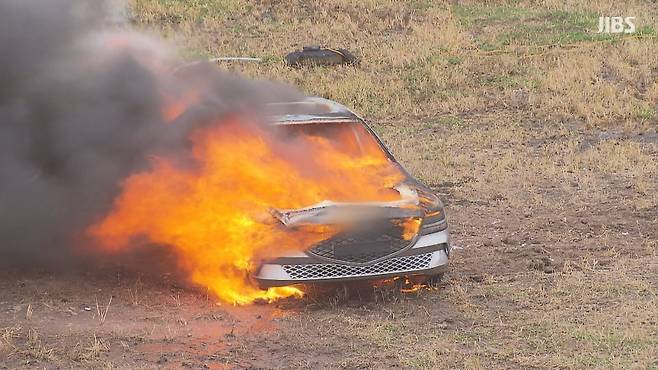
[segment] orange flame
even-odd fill
[[[232,117],[193,134],[194,155],[197,165],[192,168],[179,167],[164,157],[154,160],[149,171],[135,174],[127,178],[111,212],[100,222],[90,227],[88,231],[107,251],[119,251],[129,247],[135,238],[145,238],[148,242],[173,248],[178,254],[181,267],[187,271],[191,281],[207,288],[223,301],[238,304],[246,304],[258,299],[270,301],[282,297],[303,295],[299,289],[291,287],[259,289],[249,277],[262,261],[293,251],[302,251],[337,232],[336,228],[324,226],[285,227],[271,216],[271,208],[288,209],[305,207],[324,200],[344,201],[395,200],[401,196],[391,188],[404,179],[404,175],[391,163],[378,145],[359,124],[343,123],[337,134],[330,138],[291,126],[267,128],[240,117]],[[369,140],[358,142],[346,139],[356,131]],[[287,130],[285,136],[279,136],[276,130]],[[408,226],[417,230],[418,223]]]
[[[192,105],[198,102],[200,99],[198,92],[194,90],[187,90],[179,95],[181,96],[174,98],[170,96],[165,94],[163,98],[166,102],[163,109],[161,113],[163,117],[167,122],[171,122],[178,118],[182,114]]]
[[[402,235],[405,240],[410,240],[417,235],[418,231],[419,231],[422,220],[419,218],[409,218],[401,222],[401,225],[403,229],[403,233]]]

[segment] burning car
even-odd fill
[[[340,136],[338,149],[357,157],[365,150],[376,150],[385,156],[386,160],[402,174],[402,180],[389,190],[397,195],[393,199],[361,201],[341,201],[327,200],[299,209],[272,209],[271,214],[283,228],[296,229],[308,227],[314,232],[326,228],[332,231],[302,252],[294,252],[264,261],[256,270],[254,278],[261,287],[265,288],[307,283],[336,282],[355,280],[370,280],[395,277],[405,277],[432,283],[439,280],[447,268],[450,251],[447,221],[442,202],[432,191],[409,174],[396,160],[371,128],[357,115],[342,105],[322,98],[306,98],[297,102],[276,104],[273,124],[290,135],[297,133],[321,139]]]

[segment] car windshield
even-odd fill
[[[357,122],[323,122],[319,123],[289,124],[281,125],[281,129],[285,130],[285,135],[292,141],[303,138],[318,143],[327,150],[333,150],[353,158],[361,158],[369,156],[387,159],[387,154],[376,139],[372,135],[363,125]]]
[[[307,181],[303,191],[311,193],[309,197],[318,201],[327,200],[342,202],[376,202],[400,200],[400,193],[394,188],[407,178],[404,171],[389,155],[373,134],[359,121],[322,121],[315,123],[281,123],[276,128],[282,137],[277,143],[286,147],[281,151],[300,173],[300,177]]]

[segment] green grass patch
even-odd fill
[[[483,51],[492,51],[501,49],[509,45],[540,45],[567,44],[580,42],[610,40],[620,37],[619,35],[603,34],[596,33],[598,22],[598,15],[594,13],[586,13],[537,9],[528,9],[519,7],[501,6],[492,7],[479,5],[468,6],[454,5],[453,11],[463,25],[473,32],[479,49]],[[650,35],[653,30],[649,27],[644,32]],[[495,31],[490,31],[492,25],[496,26]]]
[[[526,85],[525,80],[519,76],[514,76],[499,74],[493,75],[486,75],[482,77],[479,81],[482,85],[486,85],[496,87],[500,89],[504,89],[517,88]]]
[[[656,114],[655,110],[651,108],[646,107],[644,108],[640,108],[636,113],[636,117],[642,120],[649,120],[653,118]]]
[[[454,14],[459,18],[462,25],[467,26],[492,24],[493,23],[531,16],[534,12],[531,10],[523,8],[506,6],[495,6],[493,7],[477,5],[468,6],[462,5],[454,5],[452,9]]]
[[[599,34],[595,33],[598,19],[598,15],[563,11],[552,11],[547,13],[538,12],[533,19],[514,26],[513,30],[508,32],[502,33],[498,38],[499,43],[506,45],[513,43],[527,44],[532,45],[565,44],[589,41],[611,40],[614,36],[610,34]]]
[[[658,33],[654,27],[647,25],[645,26],[639,27],[634,34],[634,35],[639,36],[658,36]]]
[[[458,65],[462,63],[463,62],[463,58],[458,56],[448,56],[446,59],[449,64],[454,65]]]

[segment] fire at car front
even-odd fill
[[[333,231],[330,236],[303,252],[291,254],[268,261],[261,266],[255,278],[262,287],[282,286],[295,284],[373,279],[418,275],[433,278],[441,275],[448,266],[449,246],[447,223],[442,203],[430,190],[411,180],[394,188],[400,193],[400,200],[387,202],[345,203],[326,201],[302,209],[288,210],[273,210],[273,214],[286,228],[301,228],[311,225],[313,231],[323,230],[317,225],[324,225]]]

